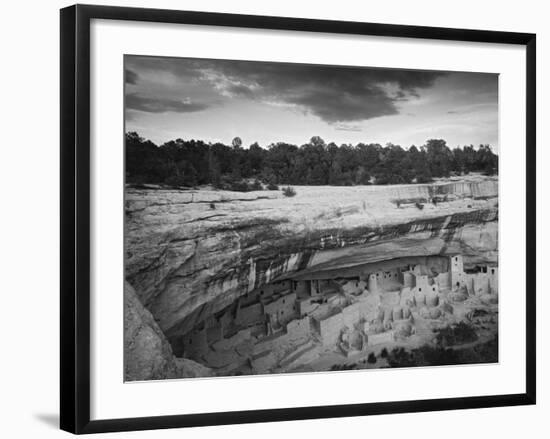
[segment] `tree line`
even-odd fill
[[[274,143],[263,149],[255,142],[247,148],[243,148],[241,139],[236,137],[229,146],[222,143],[209,143],[199,140],[172,140],[159,146],[130,131],[126,136],[126,182],[134,184],[163,184],[173,186],[193,186],[210,184],[218,188],[237,190],[261,189],[263,183],[274,188],[278,184],[293,185],[349,185],[423,183],[430,182],[434,178],[480,172],[490,176],[498,173],[498,158],[489,145],[480,145],[477,149],[472,145],[451,149],[443,139],[431,139],[419,147],[413,145],[407,149],[390,143],[385,146],[374,143],[353,145],[328,143],[316,135],[309,142],[300,146],[282,142]]]

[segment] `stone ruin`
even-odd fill
[[[432,264],[425,257],[402,265],[398,258],[392,266],[372,264],[352,276],[333,279],[318,276],[289,278],[266,284],[243,295],[233,304],[203,321],[190,332],[171,342],[177,354],[206,365],[221,374],[249,374],[290,371],[316,360],[322,352],[337,352],[347,358],[402,343],[410,339],[428,337],[430,333],[429,328],[466,318],[471,310],[470,304],[494,306],[498,303],[498,267],[484,266],[465,271],[462,255],[452,255],[444,263]]]

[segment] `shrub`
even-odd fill
[[[409,354],[402,348],[393,350],[389,355],[388,360],[390,367],[425,366],[434,366],[464,364],[489,363],[498,361],[498,338],[496,335],[492,340],[472,347],[457,349],[439,346],[434,347],[427,345],[412,350]]]
[[[242,180],[236,180],[238,181],[233,181],[228,184],[228,189],[232,191],[247,192],[251,190],[251,189],[247,182]]]
[[[415,205],[419,210],[421,210],[425,207],[424,206],[422,203],[418,202],[416,202]]]
[[[440,346],[436,347],[426,345],[414,350],[413,351],[413,357],[415,360],[415,365],[418,366],[432,365],[436,366],[445,365],[460,364],[465,361],[461,361],[459,352],[449,348],[444,348]]]
[[[421,173],[416,176],[416,182],[420,184],[423,184],[433,182],[432,176],[427,173]]]
[[[250,189],[256,191],[263,190],[263,187],[261,183],[258,179],[255,179],[253,183],[250,185]]]
[[[211,209],[216,209],[216,207],[214,203],[212,201],[209,205]]]
[[[387,348],[384,347],[381,352],[381,358],[387,358],[388,356],[388,352]]]
[[[487,316],[489,314],[487,310],[483,309],[475,309],[471,312],[471,316],[472,318],[481,317]]]
[[[185,186],[185,182],[186,183],[184,178],[178,175],[172,175],[165,179],[165,184],[166,184],[173,187],[180,187]]]
[[[436,339],[438,346],[451,346],[463,344],[475,341],[479,338],[474,328],[470,325],[464,322],[459,322],[458,324],[440,329],[436,337]]]
[[[271,182],[267,185],[267,189],[270,190],[279,190],[279,186],[276,184]]]
[[[332,366],[331,366],[330,370],[332,371],[347,370],[353,370],[357,368],[357,364],[356,363],[352,363],[350,364],[336,364]]]
[[[416,362],[411,354],[401,347],[402,348],[396,348],[391,351],[386,359],[391,367],[406,367],[417,366]]]
[[[296,191],[292,187],[288,186],[283,189],[283,195],[287,197],[293,197],[296,195]]]
[[[374,353],[371,352],[368,356],[368,360],[367,358],[368,363],[372,364],[376,363],[377,359]]]

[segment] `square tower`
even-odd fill
[[[463,269],[463,260],[461,255],[455,255],[450,258],[451,289],[457,289],[461,287],[466,285],[466,276]]]
[[[492,294],[498,294],[498,267],[494,266],[490,267],[488,267],[488,271],[490,290]]]
[[[463,264],[463,260],[461,255],[455,255],[450,258],[451,272],[456,273],[463,273],[464,271]]]
[[[379,273],[371,273],[368,278],[368,282],[367,287],[369,292],[373,293],[379,291],[378,286],[378,279]]]

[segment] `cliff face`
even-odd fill
[[[125,381],[164,379],[175,378],[207,376],[211,374],[210,369],[191,360],[174,357],[171,347],[160,328],[159,328],[150,312],[144,309],[133,288],[126,281],[124,294],[125,312],[125,330],[124,334],[125,340]]]
[[[263,191],[244,193],[205,190],[183,191],[126,189],[126,279],[135,289],[140,301],[151,312],[167,337],[186,332],[207,316],[225,307],[250,290],[278,278],[330,270],[338,270],[366,263],[407,256],[462,253],[467,263],[496,262],[498,247],[498,182],[495,178],[424,185],[343,187],[296,187],[297,196],[287,199],[278,191]]]

